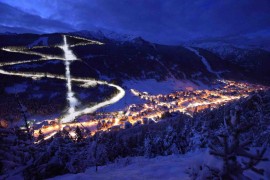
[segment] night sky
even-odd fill
[[[20,33],[31,32],[39,33],[60,32],[65,32],[81,30],[89,30],[101,28],[110,30],[121,33],[136,35],[152,41],[169,44],[173,44],[189,40],[237,35],[260,33],[270,32],[270,0],[0,0],[0,32],[12,31]]]

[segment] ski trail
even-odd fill
[[[41,56],[43,60],[44,59],[52,59],[65,60],[65,59],[59,56],[53,56],[45,55],[41,53],[30,51],[17,50],[13,49],[5,48],[3,48],[1,49],[7,52],[19,53],[23,54],[32,55]]]
[[[64,45],[58,47],[64,48],[65,54],[65,58],[60,59],[65,61],[66,68],[66,72],[65,76],[60,75],[56,75],[48,73],[27,72],[7,71],[0,68],[0,74],[23,77],[28,78],[36,79],[41,78],[48,78],[66,80],[68,89],[68,100],[70,103],[72,108],[69,113],[65,115],[61,118],[59,118],[61,123],[68,123],[72,121],[77,117],[86,114],[92,113],[101,108],[113,104],[117,102],[125,96],[125,90],[121,87],[117,85],[104,81],[87,78],[72,78],[70,74],[70,61],[78,59],[72,52],[69,48],[64,37]],[[76,100],[72,91],[71,84],[72,81],[82,83],[88,85],[94,84],[105,85],[116,88],[118,92],[111,98],[102,102],[96,104],[96,105],[79,110],[75,109],[74,97]],[[42,59],[34,60],[30,60],[18,61],[14,62],[0,63],[0,67],[5,67],[3,66],[22,64],[32,62],[51,60],[55,60],[57,58],[41,54]],[[2,48],[2,50],[10,52],[16,52],[20,53],[37,55],[36,53],[28,52],[6,48]],[[88,44],[97,44],[102,45],[103,43],[96,41],[87,40],[90,42]],[[84,43],[79,45],[87,45],[87,43]],[[88,87],[90,86],[85,86]],[[73,110],[74,107],[74,112]]]
[[[69,48],[67,43],[66,36],[64,36],[64,45],[59,47],[64,51],[65,63],[65,68],[66,72],[65,73],[67,82],[66,85],[68,89],[67,94],[67,98],[69,105],[68,111],[69,115],[68,117],[71,118],[66,120],[71,121],[75,119],[75,115],[74,117],[73,115],[75,111],[75,108],[79,103],[77,99],[75,98],[74,93],[72,90],[71,76],[70,71],[70,63],[78,58],[72,53],[72,52]]]
[[[172,79],[173,77],[174,81],[178,80],[176,78],[170,70],[159,60],[157,59],[159,58],[155,58],[155,62],[156,61],[168,72]]]
[[[199,53],[196,49],[189,47],[185,47],[188,49],[193,52],[199,57],[200,57],[200,58],[202,62],[205,66],[208,72],[212,73],[213,74],[219,79],[221,79],[220,73],[222,72],[214,71],[206,59],[207,58],[205,58],[201,55]]]

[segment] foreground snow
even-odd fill
[[[131,157],[120,159],[115,163],[105,166],[98,167],[98,172],[95,171],[95,167],[88,168],[84,173],[72,174],[67,174],[60,176],[55,177],[50,180],[86,180],[93,179],[97,180],[102,179],[102,180],[111,179],[124,180],[129,179],[127,180],[145,179],[149,180],[154,179],[179,180],[192,179],[191,174],[199,173],[199,177],[203,178],[205,172],[199,170],[203,164],[208,166],[220,169],[222,166],[220,159],[217,159],[213,156],[209,155],[209,151],[206,149],[194,152],[183,155],[179,155],[161,156],[154,158],[149,159],[144,157]],[[251,171],[246,171],[245,174],[252,179],[260,179],[264,178],[266,179],[270,178],[270,168],[269,170],[270,161],[259,163],[258,167],[264,168],[265,172],[264,177],[258,175]],[[270,151],[268,150],[265,155],[266,157],[270,158]]]
[[[198,166],[204,162],[211,163],[215,162],[215,159],[211,156],[209,156],[207,151],[202,151],[185,155],[181,155],[161,156],[154,158],[150,159],[143,157],[136,157],[121,159],[116,163],[105,166],[100,167],[97,173],[94,167],[87,169],[85,173],[73,174],[68,174],[61,176],[56,177],[52,179],[59,180],[74,180],[78,179],[82,180],[95,179],[103,179],[101,180],[110,179],[124,180],[127,179],[164,179],[168,180],[179,179],[191,179],[187,173],[189,167],[193,167]]]

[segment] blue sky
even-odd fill
[[[172,0],[0,0],[0,31],[6,31],[12,29],[17,32],[63,32],[81,30],[90,30],[96,28],[103,28],[121,33],[131,34],[141,36],[151,41],[169,44],[173,44],[187,40],[244,34],[270,30],[270,0]]]

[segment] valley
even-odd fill
[[[74,47],[89,46],[101,46],[105,44],[98,41],[72,36],[68,36],[70,40],[67,40],[67,35],[62,35],[64,44],[53,48],[59,48],[63,50],[63,54],[54,55],[39,53],[31,51],[20,50],[17,48],[2,48],[2,51],[21,54],[39,56],[39,59],[7,62],[1,63],[1,67],[0,74],[10,76],[18,76],[24,78],[30,78],[37,82],[40,79],[57,79],[65,83],[67,88],[65,97],[66,110],[64,112],[57,111],[58,117],[54,115],[54,119],[45,119],[37,121],[30,121],[32,125],[34,136],[37,138],[41,133],[45,135],[45,139],[48,139],[63,129],[68,128],[71,134],[75,135],[75,129],[78,126],[93,134],[98,131],[113,131],[142,124],[155,123],[172,113],[183,113],[192,117],[194,113],[197,113],[206,109],[214,109],[236,100],[247,97],[252,93],[268,90],[268,86],[256,85],[246,82],[241,82],[226,80],[221,77],[228,72],[228,70],[220,71],[214,71],[206,58],[199,54],[199,51],[188,46],[187,49],[196,54],[201,61],[203,70],[208,77],[193,76],[189,81],[185,75],[181,85],[173,91],[163,90],[164,93],[152,94],[144,89],[141,91],[127,87],[123,87],[101,80],[90,79],[87,77],[79,78],[73,75],[70,68],[75,63],[84,61],[74,55],[72,50]],[[86,101],[82,104],[77,98],[79,92],[74,92],[74,87],[79,86],[79,91],[91,89],[98,85],[115,88],[116,90],[108,99],[102,102],[98,102],[90,103]],[[29,68],[46,67],[45,64],[28,66],[29,63],[49,62],[48,67],[54,67],[54,61],[58,64],[64,61],[65,69],[64,75],[48,73],[46,69],[41,69],[42,72],[37,72],[29,71]],[[107,106],[112,106],[123,98],[125,99],[127,92],[130,99],[138,99],[136,100],[131,100],[130,104],[124,104],[118,110],[102,112],[102,109]],[[151,63],[160,64],[161,71],[168,75],[172,82],[176,83],[177,79],[174,71],[157,59]],[[11,68],[20,65],[19,69],[24,71],[15,71]],[[100,78],[102,78],[101,71],[98,70]],[[60,70],[53,68],[55,72],[60,72]],[[95,72],[97,69],[89,65]],[[42,46],[38,46],[34,48],[42,48]],[[49,117],[50,113],[44,115]],[[131,102],[138,102],[136,105]],[[75,48],[75,53],[79,54]],[[150,59],[155,59],[155,57],[150,57]],[[212,79],[210,83],[209,77]],[[166,89],[170,89],[169,85]],[[62,69],[64,67],[57,67]]]
[[[205,180],[227,180],[270,179],[270,12],[270,0],[252,1],[200,1],[173,0],[159,1],[151,0],[147,1],[81,0],[77,1],[67,0],[24,0],[20,1],[8,0],[0,0],[0,180],[90,180]]]

